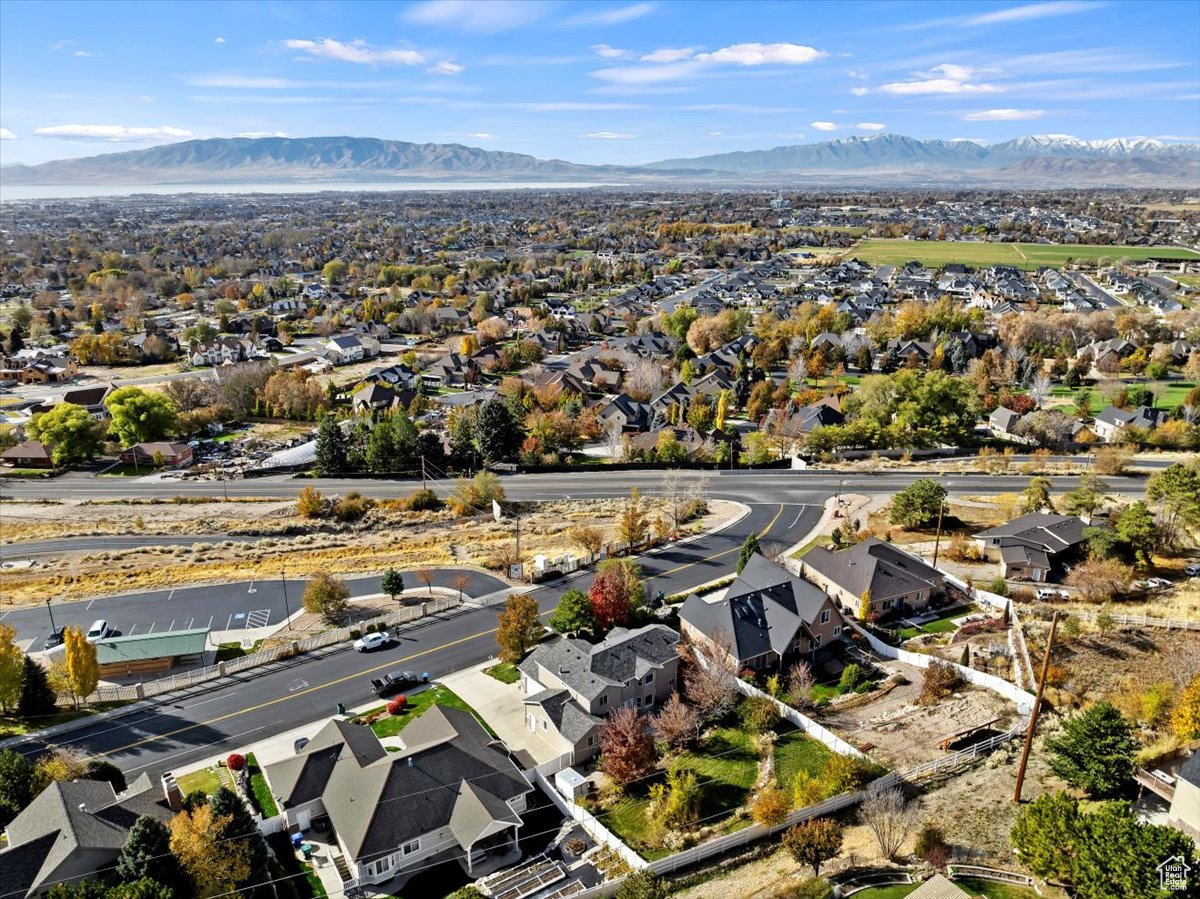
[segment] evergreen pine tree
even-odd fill
[[[756,533],[751,532],[746,538],[740,550],[736,571],[740,575],[752,556],[757,553],[761,554],[761,550]]]
[[[21,691],[18,703],[18,714],[26,719],[53,714],[56,710],[57,698],[49,683],[45,669],[27,655],[24,660]]]
[[[185,886],[184,878],[177,861],[170,851],[170,833],[166,825],[157,819],[148,815],[141,815],[130,829],[117,861],[117,874],[123,882],[133,882],[146,877],[168,887],[179,889]]]
[[[250,875],[242,886],[264,883],[269,878],[268,865],[270,854],[269,849],[263,836],[243,799],[228,788],[222,787],[212,795],[210,802],[215,816],[220,817],[229,816],[230,820],[219,834],[213,834],[214,842],[227,839],[236,839],[245,843],[248,850],[248,859],[250,863]]]
[[[317,475],[324,477],[344,472],[347,468],[347,452],[345,438],[338,423],[332,414],[327,414],[321,418],[316,441],[314,469]]]

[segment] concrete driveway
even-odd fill
[[[443,677],[440,681],[476,710],[479,714],[506,744],[511,752],[529,768],[560,757],[560,749],[538,733],[531,733],[526,722],[524,696],[519,683],[505,684],[486,674],[484,670],[498,661],[494,659]]]

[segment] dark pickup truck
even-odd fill
[[[374,692],[378,697],[383,697],[398,693],[409,687],[415,686],[421,683],[421,679],[414,671],[395,671],[370,680]]]

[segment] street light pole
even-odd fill
[[[293,626],[291,620],[286,587],[286,577],[283,569],[281,567],[281,581],[283,593],[283,597],[285,606],[285,614],[289,630],[293,630]]]
[[[51,629],[51,633],[57,633],[57,629],[53,617],[51,605],[51,598],[46,598],[46,603],[50,619]]]

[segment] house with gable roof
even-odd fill
[[[599,752],[603,718],[622,705],[646,711],[658,706],[677,689],[679,657],[679,633],[659,623],[635,629],[614,628],[602,642],[593,645],[581,639],[560,637],[540,644],[519,666],[528,728],[557,744],[562,755],[570,754],[572,764],[589,760]]]
[[[1000,562],[1002,575],[1007,578],[1043,582],[1049,579],[1052,572],[1073,559],[1083,545],[1086,523],[1076,516],[1036,512],[1021,516],[1008,522],[973,535],[987,559]]]
[[[847,549],[834,552],[823,547],[814,547],[800,559],[801,572],[804,577],[824,590],[841,606],[843,613],[858,617],[862,596],[869,591],[871,612],[881,614],[904,609],[923,609],[936,597],[944,593],[945,585],[944,575],[921,559],[877,538],[870,538]]]
[[[337,718],[326,724],[298,754],[265,767],[264,774],[290,829],[308,831],[315,816],[327,815],[340,856],[332,859],[342,876],[346,888],[382,883],[444,861],[457,860],[470,876],[477,876],[519,857],[518,833],[531,787],[500,741],[491,736],[469,711],[434,705],[402,730],[400,751],[387,751],[372,730]]]
[[[729,652],[738,669],[775,669],[803,655],[812,656],[838,639],[845,623],[834,601],[818,587],[755,553],[728,589],[705,597],[693,593],[686,599],[679,613],[681,631],[691,642],[701,642]]]

